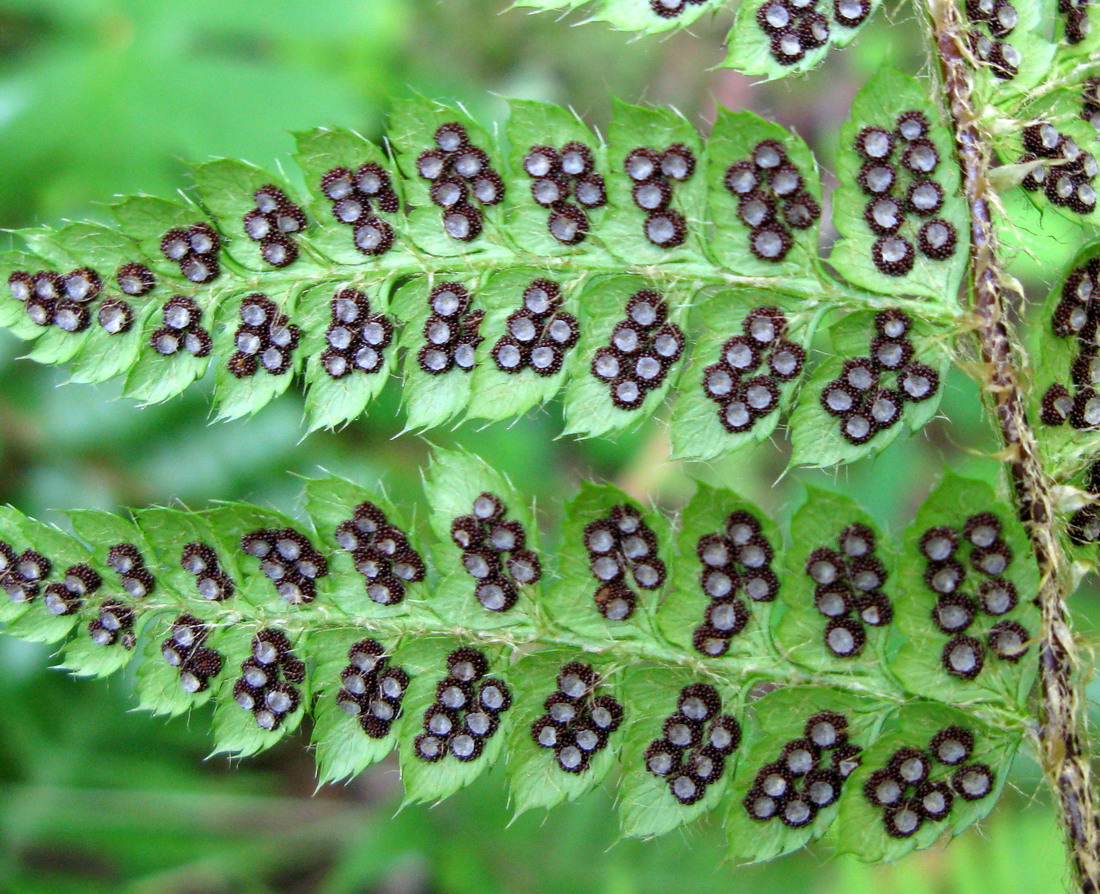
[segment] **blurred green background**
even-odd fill
[[[742,869],[724,863],[721,827],[710,822],[653,842],[618,841],[611,794],[606,789],[552,813],[512,819],[499,773],[436,808],[396,811],[400,791],[394,764],[374,768],[348,785],[317,791],[302,734],[258,759],[234,765],[208,754],[206,713],[166,723],[132,712],[126,678],[91,684],[52,673],[47,650],[0,639],[0,893],[21,892],[409,892],[794,892],[1035,892],[1060,890],[1066,876],[1055,822],[1034,761],[1022,756],[1002,802],[981,830],[890,867],[869,868],[822,850]],[[186,184],[184,162],[226,154],[276,165],[291,151],[290,130],[324,124],[350,126],[377,138],[389,101],[413,91],[463,103],[484,120],[500,120],[505,95],[569,103],[597,126],[607,121],[611,96],[673,104],[705,128],[716,104],[753,108],[795,128],[813,144],[828,172],[836,130],[855,90],[885,59],[912,72],[922,67],[910,8],[887,9],[851,48],[799,83],[756,86],[734,73],[712,70],[729,16],[697,24],[695,34],[636,41],[605,28],[504,10],[503,0],[0,0],[0,226],[14,227],[104,214],[100,203],[119,192],[168,193]],[[288,395],[248,422],[208,426],[207,390],[200,386],[166,406],[141,410],[118,399],[115,387],[59,386],[65,375],[18,359],[20,345],[0,336],[0,500],[55,522],[60,508],[138,506],[177,498],[193,506],[217,499],[245,499],[293,510],[301,475],[329,468],[421,503],[418,481],[429,447],[422,439],[393,437],[401,428],[397,389],[389,388],[367,418],[339,433],[302,438],[300,396]],[[898,530],[911,516],[946,461],[987,477],[996,467],[981,455],[992,448],[973,385],[960,374],[949,383],[941,420],[877,458],[836,472],[784,476],[785,442],[703,468],[667,463],[662,420],[614,441],[554,442],[560,423],[556,406],[511,425],[433,433],[436,444],[464,444],[505,468],[538,501],[547,526],[580,476],[611,480],[672,510],[690,494],[693,476],[728,485],[777,511],[797,496],[800,479],[828,483],[857,497]],[[1073,235],[1012,204],[1016,221],[1009,239],[1030,245],[1014,268],[1040,295],[1073,248]],[[1077,595],[1083,633],[1096,631],[1095,593]]]

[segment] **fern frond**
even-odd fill
[[[819,388],[801,389],[810,432],[832,446],[818,458],[801,451],[795,461],[827,465],[879,449],[906,423],[915,429],[933,413],[960,311],[956,299],[967,250],[957,178],[948,165],[914,168],[909,147],[929,146],[938,160],[949,153],[949,136],[916,81],[887,72],[858,101],[840,153],[848,183],[833,197],[836,222],[845,237],[830,261],[857,286],[837,280],[817,255],[822,196],[815,160],[801,139],[748,113],[722,114],[705,144],[691,124],[672,112],[618,104],[606,144],[564,108],[514,102],[505,143],[457,109],[417,99],[397,106],[384,150],[350,132],[322,130],[299,135],[299,161],[307,191],[244,163],[220,159],[194,168],[195,188],[178,201],[134,196],[113,206],[117,227],[85,224],[19,233],[23,248],[0,257],[0,274],[9,286],[0,299],[0,325],[34,343],[29,357],[43,363],[69,363],[75,382],[98,382],[124,375],[126,395],[145,404],[168,399],[213,370],[215,414],[225,420],[255,413],[301,376],[311,428],[339,425],[361,415],[392,373],[401,370],[409,428],[422,429],[459,417],[506,419],[563,393],[566,432],[588,436],[620,430],[651,414],[671,392],[677,399],[677,455],[708,459],[769,436],[806,378],[811,342],[825,315],[851,338],[849,359],[864,355],[874,337],[872,316],[838,314],[901,307],[920,317],[905,353],[936,379],[922,404],[850,431],[822,417]],[[870,155],[861,135],[893,131],[916,115],[921,133],[889,138],[884,156]],[[742,331],[773,308],[781,315],[763,341]],[[920,182],[936,201],[910,213],[906,194]],[[874,400],[875,388],[860,385],[852,410]],[[879,387],[912,397],[888,374]]]
[[[241,503],[198,512],[153,507],[125,517],[86,511],[70,513],[72,536],[7,509],[0,516],[0,558],[7,597],[0,610],[8,635],[60,645],[61,665],[77,675],[104,676],[136,660],[139,704],[156,713],[179,715],[212,701],[215,751],[254,755],[295,730],[309,714],[321,781],[351,776],[398,748],[407,801],[435,801],[468,784],[493,763],[506,761],[517,810],[550,806],[583,794],[616,769],[624,831],[632,835],[656,835],[713,810],[727,810],[732,852],[739,860],[765,860],[818,838],[840,817],[840,839],[869,856],[894,856],[971,823],[991,807],[1028,722],[1025,700],[1035,676],[1034,571],[1020,522],[987,484],[954,477],[933,494],[902,542],[893,541],[852,502],[815,490],[786,528],[731,492],[702,487],[679,521],[639,505],[611,486],[586,485],[569,507],[554,550],[543,550],[530,505],[499,472],[469,454],[438,451],[425,479],[432,536],[424,540],[386,497],[337,477],[309,481],[300,518]],[[967,755],[937,756],[935,744],[952,735],[967,743]],[[927,773],[902,766],[899,749],[915,749]],[[977,666],[963,665],[953,651],[962,638]],[[888,776],[897,795],[875,788]]]

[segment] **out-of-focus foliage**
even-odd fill
[[[606,793],[511,823],[503,780],[490,780],[432,810],[416,806],[394,816],[399,792],[392,764],[313,796],[312,762],[299,738],[253,762],[203,761],[208,717],[165,722],[130,712],[126,678],[108,685],[71,680],[49,670],[46,651],[5,640],[0,648],[0,889],[6,892],[429,892],[642,892],[743,890],[835,894],[889,889],[912,894],[1056,891],[1063,865],[1052,811],[1031,799],[1040,782],[1033,762],[1021,757],[1005,798],[981,833],[890,867],[869,869],[847,857],[824,862],[811,853],[741,870],[724,863],[724,835],[711,825],[653,842],[617,842]],[[325,124],[353,127],[374,138],[389,101],[413,92],[465,103],[482,121],[502,117],[504,95],[571,104],[595,126],[607,123],[611,95],[675,104],[695,122],[711,119],[713,102],[767,113],[804,136],[827,165],[853,92],[885,59],[912,72],[918,64],[908,6],[884,10],[849,49],[804,81],[752,88],[739,75],[709,72],[714,43],[683,34],[624,46],[624,37],[601,27],[569,28],[548,17],[507,12],[500,0],[327,0],[0,0],[0,224],[7,228],[101,214],[92,202],[121,191],[167,192],[183,184],[182,163],[225,154],[267,165],[293,150],[289,130]],[[52,508],[139,506],[176,497],[193,506],[219,499],[247,499],[289,510],[302,486],[292,475],[322,468],[384,485],[397,502],[416,491],[428,446],[415,438],[391,439],[403,428],[396,389],[388,388],[367,417],[339,434],[315,434],[303,443],[301,397],[285,396],[251,421],[209,426],[202,388],[165,406],[138,411],[106,387],[57,386],[64,374],[15,360],[15,342],[0,341],[0,501],[59,522]],[[580,476],[614,481],[629,492],[674,508],[690,493],[689,475],[735,488],[767,508],[782,506],[795,491],[780,477],[789,456],[784,442],[714,464],[665,463],[667,430],[659,418],[630,436],[580,443],[551,440],[561,428],[560,405],[514,423],[436,433],[437,444],[465,446],[507,472],[553,523]],[[942,419],[877,458],[832,473],[802,473],[800,480],[838,485],[900,532],[947,461],[963,474],[976,471],[969,452],[992,449],[973,384],[957,373],[945,385]],[[1013,239],[1031,252],[1016,268],[1034,284],[1048,284],[1074,250],[1033,212],[1022,208]],[[1085,590],[1075,597],[1087,635],[1099,616]],[[719,40],[722,26],[703,19],[693,28]]]

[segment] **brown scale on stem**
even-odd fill
[[[1026,417],[1026,395],[1007,318],[1008,303],[1024,300],[1002,271],[997,236],[989,213],[996,194],[988,175],[992,160],[990,147],[972,100],[972,77],[967,63],[966,30],[957,6],[948,0],[929,0],[928,8],[948,110],[953,123],[964,191],[970,210],[971,242],[972,310],[977,321],[976,334],[984,366],[982,385],[1006,446],[1005,458],[1014,486],[1017,509],[1026,526],[1040,572],[1038,599],[1042,616],[1040,651],[1041,712],[1038,730],[1039,748],[1044,769],[1059,801],[1059,810],[1080,891],[1090,894],[1100,893],[1100,841],[1081,693],[1075,682],[1079,676],[1077,650],[1065,602],[1067,561],[1055,534],[1050,480],[1040,465],[1034,433]]]

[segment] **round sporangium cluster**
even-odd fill
[[[232,597],[236,591],[235,583],[222,567],[216,551],[208,544],[196,541],[187,544],[182,548],[180,563],[183,570],[194,577],[196,591],[201,599],[218,602]]]
[[[935,733],[927,747],[903,746],[894,751],[883,766],[870,773],[863,786],[863,797],[873,806],[882,810],[883,828],[891,838],[906,838],[912,836],[927,822],[942,822],[948,819],[957,797],[970,801],[980,800],[993,792],[994,774],[986,764],[967,763],[973,751],[974,735],[969,730],[956,726],[948,726]]]
[[[276,731],[282,724],[301,704],[301,692],[297,687],[303,683],[306,675],[306,665],[294,655],[289,638],[280,630],[268,628],[258,631],[252,641],[251,656],[241,664],[241,675],[234,684],[233,696],[238,706],[251,712],[258,727],[266,731]]]
[[[255,375],[261,367],[270,375],[282,375],[287,373],[293,365],[293,353],[300,341],[300,330],[298,326],[290,324],[287,315],[281,312],[275,303],[264,294],[253,293],[242,300],[239,310],[240,323],[234,334],[235,351],[226,362],[227,369],[237,378],[246,378]]]
[[[424,561],[400,529],[389,523],[383,510],[373,503],[364,502],[355,507],[352,518],[340,523],[335,530],[335,539],[340,548],[352,554],[355,568],[363,577],[367,596],[376,603],[383,605],[394,605],[404,601],[407,584],[420,582],[425,579],[426,570]]]
[[[467,243],[477,238],[483,229],[483,208],[495,205],[503,200],[505,189],[504,181],[494,169],[486,152],[471,143],[465,127],[458,123],[445,123],[438,128],[434,136],[434,146],[420,153],[416,162],[418,176],[430,183],[429,196],[432,203],[441,209],[443,227],[448,236]]]
[[[124,299],[111,297],[102,300],[96,315],[97,324],[109,335],[116,335],[128,332],[132,327],[134,317],[132,303]],[[115,279],[119,289],[124,295],[133,298],[144,297],[156,288],[157,282],[155,274],[143,263],[131,262],[120,266],[116,272]]]
[[[871,261],[881,273],[890,276],[902,276],[911,273],[918,249],[926,258],[939,261],[952,257],[957,249],[958,235],[953,223],[935,215],[943,206],[945,195],[944,187],[933,176],[941,160],[938,149],[929,137],[931,123],[922,112],[911,110],[899,114],[892,129],[875,126],[863,127],[856,136],[853,147],[863,160],[857,182],[868,199],[864,209],[864,219],[868,228],[876,237],[871,249]],[[906,214],[913,214],[917,220],[911,222]],[[909,233],[908,238],[901,233],[904,228]]]
[[[580,774],[588,769],[594,757],[606,748],[610,737],[621,725],[624,714],[623,706],[610,694],[596,695],[601,683],[601,677],[592,666],[578,662],[570,662],[561,666],[556,680],[557,688],[544,702],[544,713],[533,722],[530,729],[533,740],[538,747],[553,750],[557,766],[567,773]]]
[[[1063,285],[1061,298],[1052,313],[1051,326],[1054,336],[1075,339],[1077,352],[1071,366],[1072,392],[1062,383],[1051,384],[1041,400],[1040,419],[1045,425],[1058,426],[1068,422],[1076,429],[1092,429],[1100,424],[1100,395],[1096,392],[1100,382],[1100,355],[1097,348],[1097,333],[1100,322],[1100,277],[1100,259],[1095,258],[1068,273]]]
[[[772,602],[778,593],[779,579],[770,566],[774,556],[774,550],[770,542],[763,536],[759,520],[748,511],[738,510],[729,515],[723,530],[701,536],[695,550],[701,564],[699,585],[704,595],[709,598],[703,622],[693,631],[693,647],[702,655],[713,658],[726,654],[732,638],[744,630],[751,617],[751,610],[739,594],[746,596],[753,602]]]
[[[34,324],[43,328],[54,326],[65,332],[78,333],[87,330],[92,318],[92,309],[102,293],[103,285],[101,277],[95,270],[85,267],[64,274],[47,271],[14,271],[9,275],[8,284],[10,295],[22,304],[27,315]]]
[[[379,256],[390,250],[394,243],[395,235],[392,226],[378,215],[382,212],[395,214],[400,208],[400,202],[388,174],[381,165],[370,162],[353,171],[344,167],[332,168],[321,177],[320,190],[331,202],[333,219],[353,230],[353,243],[359,251],[369,256]]]
[[[632,198],[635,205],[646,214],[642,229],[647,240],[656,247],[670,249],[681,245],[685,242],[688,232],[687,221],[683,214],[671,207],[676,184],[689,180],[695,172],[696,160],[692,151],[684,144],[676,143],[661,151],[646,147],[639,147],[630,151],[624,158],[624,169],[632,185]]]
[[[734,336],[723,343],[719,360],[703,369],[702,388],[707,397],[718,405],[717,413],[720,424],[731,433],[748,432],[759,420],[780,409],[780,386],[797,378],[804,368],[806,354],[802,346],[786,339],[788,320],[781,310],[773,307],[763,307],[751,310],[741,323],[742,334]]]
[[[330,303],[332,320],[325,334],[326,346],[320,357],[321,366],[332,379],[339,379],[357,372],[372,374],[379,372],[384,366],[384,352],[393,342],[394,326],[391,320],[381,313],[372,313],[370,301],[364,293],[355,289],[342,289],[337,292]]]
[[[383,739],[389,734],[393,725],[401,715],[403,702],[409,681],[408,674],[400,667],[390,665],[383,646],[375,639],[364,639],[351,645],[347,654],[349,663],[341,671],[341,687],[336,696],[336,702],[340,709],[356,717],[364,733],[370,738]]]
[[[87,623],[87,631],[92,642],[98,646],[107,647],[117,645],[128,651],[133,649],[136,644],[136,635],[133,629],[136,618],[135,609],[118,599],[107,599],[100,604],[97,615]]]
[[[103,601],[99,606],[97,615],[86,625],[92,643],[105,647],[117,644],[130,651],[136,643],[134,628],[136,614],[133,607],[118,599],[109,598]],[[145,599],[156,590],[156,582],[138,548],[132,543],[121,543],[110,547],[107,556],[107,566],[117,574],[122,590],[132,599],[138,601]]]
[[[599,584],[592,597],[601,616],[611,621],[622,621],[630,618],[637,606],[638,597],[628,582],[631,578],[637,588],[648,591],[658,590],[667,578],[666,564],[657,556],[658,548],[656,535],[645,522],[640,512],[630,504],[620,504],[611,508],[605,516],[586,525],[584,532],[584,544],[588,557],[590,573]]]
[[[1089,18],[1090,0],[1058,0],[1058,12],[1064,16],[1064,40],[1071,45],[1075,45],[1084,41],[1091,32],[1091,22]]]
[[[306,228],[307,222],[302,209],[291,201],[282,189],[270,184],[261,187],[254,192],[255,206],[243,216],[243,226],[246,236],[253,241],[259,243],[261,258],[267,263],[277,268],[287,267],[298,258],[298,248],[292,237]]]
[[[182,614],[173,621],[168,638],[161,643],[161,654],[164,661],[170,666],[178,669],[180,683],[185,692],[193,694],[207,690],[211,679],[221,672],[223,664],[222,656],[215,650],[205,645],[210,633],[210,628],[203,620],[188,614]]]
[[[885,310],[875,315],[876,335],[872,338],[868,355],[845,360],[840,376],[826,384],[819,397],[824,411],[838,419],[841,434],[850,444],[862,444],[901,421],[906,402],[918,403],[933,398],[939,389],[939,375],[934,369],[914,359],[914,348],[908,337],[912,322],[909,315],[898,310]]]
[[[806,189],[802,172],[788,156],[782,143],[768,138],[753,148],[749,159],[735,162],[727,170],[723,181],[726,188],[738,202],[737,214],[740,221],[749,228],[748,247],[755,256],[764,261],[781,262],[794,244],[793,230],[809,229],[820,218],[821,210],[817,201]],[[771,0],[760,12],[771,8],[789,10],[788,0]],[[812,16],[823,19],[817,12],[807,12]]]
[[[485,609],[494,612],[507,612],[517,603],[520,587],[537,583],[543,573],[537,553],[526,548],[526,532],[521,522],[505,518],[507,511],[502,499],[485,491],[474,499],[471,513],[454,519],[451,525],[451,538],[461,551],[461,562],[466,573],[476,581],[474,596]]]
[[[566,245],[574,245],[584,241],[589,231],[588,211],[604,206],[607,200],[605,180],[595,169],[594,155],[590,147],[578,141],[570,141],[558,149],[549,146],[533,145],[523,159],[523,169],[531,179],[531,195],[535,202],[548,210],[547,228],[556,240]]]
[[[119,290],[128,297],[143,297],[155,289],[157,284],[156,276],[150,268],[143,263],[131,262],[124,264],[117,269],[115,277]]]
[[[456,282],[443,282],[433,288],[427,299],[431,312],[424,325],[424,344],[418,351],[418,364],[423,371],[431,375],[440,375],[456,369],[467,374],[476,366],[476,349],[484,339],[479,333],[485,312],[470,310],[471,297],[465,286]]]
[[[207,223],[199,222],[186,229],[178,228],[170,230],[162,237],[160,245],[161,251],[165,258],[178,264],[182,276],[190,282],[201,285],[211,282],[220,275],[220,264],[217,256],[221,243],[220,235]]]
[[[1086,78],[1082,91],[1082,103],[1080,113],[1081,119],[1091,124],[1100,133],[1100,76]]]
[[[965,7],[969,21],[973,26],[967,35],[971,52],[978,61],[985,64],[999,80],[1010,80],[1017,74],[1022,60],[1020,51],[1006,40],[1020,23],[1017,10],[1010,0],[966,0]]]
[[[107,557],[107,564],[118,576],[122,589],[133,599],[140,600],[149,596],[156,588],[156,582],[137,547],[129,543],[123,543],[110,547]]]
[[[556,374],[562,369],[566,352],[577,344],[579,337],[579,325],[576,317],[559,309],[562,301],[560,286],[555,282],[544,279],[535,279],[528,285],[523,294],[523,306],[508,317],[505,326],[506,332],[492,348],[491,355],[497,368],[512,375],[528,368],[538,375],[546,377]]]
[[[653,740],[645,750],[645,764],[647,771],[654,776],[666,780],[670,794],[679,803],[685,805],[694,804],[705,796],[707,787],[720,781],[725,771],[725,760],[740,746],[742,729],[735,717],[721,713],[722,707],[719,692],[712,685],[695,683],[684,686],[678,696],[676,712],[667,717],[662,726],[662,737]]]
[[[1019,662],[1030,649],[1031,633],[1009,617],[1020,601],[1016,587],[1005,575],[1014,559],[1012,549],[1002,537],[1002,522],[993,512],[981,512],[969,517],[962,527],[940,526],[927,529],[920,538],[919,548],[926,561],[924,576],[925,586],[937,596],[930,614],[933,625],[949,638],[941,650],[940,663],[946,673],[960,680],[973,680],[983,671],[987,652],[999,660],[1011,663]],[[999,619],[985,632],[984,643],[971,629],[980,616]]]
[[[98,572],[86,564],[76,564],[66,569],[62,581],[49,584],[43,593],[43,603],[47,611],[53,616],[66,616],[76,614],[83,605],[86,598],[98,591],[102,584],[102,579]],[[31,564],[27,565],[23,572],[30,571],[32,576],[42,569],[39,564],[41,557],[37,554],[29,555],[30,551],[19,558],[5,549],[6,544],[0,543],[0,562],[3,566],[0,579],[8,590],[7,576],[13,573],[11,569],[21,561],[31,560]],[[12,582],[15,586],[12,599],[20,595],[20,591],[36,581],[27,581],[24,574],[18,574]]]
[[[1019,163],[1036,163],[1021,183],[1024,189],[1033,192],[1042,191],[1050,202],[1082,215],[1089,214],[1096,209],[1097,196],[1094,182],[1100,168],[1100,164],[1093,154],[1083,149],[1070,137],[1059,131],[1050,123],[1041,121],[1024,128],[1022,136],[1024,154],[1019,157]]]
[[[593,354],[590,369],[593,376],[608,385],[612,402],[618,409],[630,411],[640,408],[648,393],[662,385],[670,369],[681,357],[684,347],[684,335],[679,326],[667,320],[668,303],[656,290],[644,289],[635,293],[626,303],[625,318],[614,326],[608,345],[598,348]]]
[[[53,566],[50,560],[40,553],[30,548],[18,554],[8,542],[0,541],[0,584],[11,601],[17,603],[25,603],[33,601],[40,593],[42,585],[50,574]]]
[[[462,762],[472,761],[480,756],[486,744],[498,731],[502,714],[511,707],[512,693],[503,680],[487,676],[489,665],[485,655],[474,648],[463,647],[451,652],[447,659],[448,674],[436,684],[436,700],[424,713],[422,724],[423,730],[413,741],[413,753],[419,760],[430,763],[438,761],[449,755]]]
[[[316,597],[316,581],[328,575],[329,571],[326,559],[310,542],[306,536],[291,528],[277,529],[258,529],[241,537],[241,547],[244,552],[258,561],[260,570],[274,585],[280,597],[289,604],[302,604],[312,602]]]
[[[757,10],[756,19],[757,26],[770,38],[770,54],[779,65],[792,66],[801,61],[809,51],[825,46],[829,40],[831,32],[830,21],[827,15],[818,9],[818,0],[768,0]],[[870,4],[865,0],[836,0],[833,7],[837,23],[850,28],[858,26],[870,12]]]
[[[837,549],[820,548],[811,552],[805,563],[805,573],[814,582],[814,606],[826,620],[822,641],[833,656],[852,659],[860,654],[866,642],[865,626],[880,627],[888,625],[894,619],[891,601],[882,591],[888,575],[885,565],[875,557],[876,539],[873,531],[863,524],[853,523],[843,529],[837,540]]]
[[[208,330],[201,325],[203,310],[195,300],[181,295],[176,295],[167,301],[162,309],[162,319],[163,325],[154,330],[150,336],[149,343],[152,349],[161,356],[171,356],[182,351],[200,359],[210,355],[212,343]]]
[[[862,749],[848,741],[848,721],[843,714],[825,711],[813,715],[807,720],[802,736],[786,742],[776,759],[760,768],[748,793],[742,803],[750,818],[762,822],[777,819],[789,828],[801,828],[813,822],[819,810],[829,807],[839,799],[845,779],[860,765]]]
[[[707,0],[649,0],[649,4],[652,11],[661,18],[670,19],[678,17],[683,14],[689,6],[698,5],[702,5]]]

